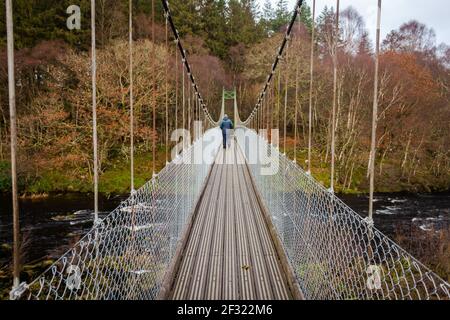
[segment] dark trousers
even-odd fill
[[[226,130],[222,130],[223,144],[223,148],[226,148],[227,142],[227,135]]]

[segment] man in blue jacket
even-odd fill
[[[225,150],[228,144],[229,147],[230,143],[230,129],[231,131],[234,127],[233,122],[229,119],[227,115],[225,115],[220,125],[220,129],[222,130],[223,142],[223,147]]]

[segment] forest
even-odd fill
[[[92,189],[92,123],[90,69],[90,0],[15,0],[14,4],[16,89],[17,95],[19,154],[19,186],[22,194],[80,191],[89,193]],[[295,26],[294,33],[271,90],[274,101],[273,124],[278,127],[287,96],[287,140],[280,143],[292,158],[294,140],[298,145],[297,162],[304,167],[307,153],[311,33],[315,22],[315,80],[313,90],[313,175],[327,187],[329,183],[331,108],[333,93],[333,54],[338,62],[336,136],[336,189],[340,192],[366,192],[368,188],[367,176],[373,96],[374,48],[362,16],[352,7],[343,8],[340,14],[338,50],[332,51],[332,32],[335,21],[334,7],[327,7],[313,20],[311,8],[305,6]],[[376,162],[376,192],[415,191],[437,191],[450,189],[450,46],[436,42],[435,32],[419,21],[406,21],[383,39],[380,58],[379,114]],[[237,88],[241,119],[245,119],[251,112],[269,71],[292,13],[285,0],[280,0],[273,6],[269,0],[260,7],[255,0],[171,0],[170,5],[174,21],[181,36],[201,92],[212,115],[218,118],[222,88]],[[151,163],[156,162],[159,169],[165,164],[164,150],[173,146],[164,144],[164,115],[165,91],[169,92],[170,115],[179,109],[181,63],[171,33],[166,43],[165,21],[160,1],[154,0],[155,12],[150,0],[133,0],[134,71],[136,124],[136,184],[141,185],[152,176]],[[129,190],[130,129],[129,115],[128,0],[98,0],[96,16],[98,76],[97,92],[98,106],[100,168],[100,191],[106,193],[123,193]],[[9,116],[7,82],[5,3],[0,2],[0,191],[10,191],[9,134]],[[82,15],[81,29],[71,31],[66,28],[66,8],[72,4],[80,5]],[[157,105],[158,128],[151,130],[151,107]],[[158,157],[152,160],[151,147],[153,139],[158,139]],[[182,126],[172,117],[170,128]],[[294,139],[294,123],[298,125],[298,137]],[[294,111],[296,106],[299,112],[296,120]],[[153,30],[152,15],[156,19]]]

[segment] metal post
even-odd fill
[[[15,87],[15,79],[14,48],[14,36],[13,29],[12,4],[12,0],[6,0],[6,13],[7,37],[8,76],[9,101],[10,115],[10,132],[11,154],[11,171],[12,187],[13,221],[13,289],[18,287],[20,283],[20,237],[19,214],[18,192],[17,179],[17,135]]]
[[[99,222],[98,221],[98,148],[97,125],[96,95],[96,39],[95,16],[95,0],[91,0],[91,56],[92,90],[92,97],[93,119],[93,135],[94,169],[94,207],[95,223]]]
[[[374,176],[376,153],[376,135],[378,116],[378,83],[379,61],[380,39],[381,12],[382,0],[378,0],[377,26],[376,37],[375,67],[374,84],[374,97],[373,104],[372,127],[371,142],[370,165],[370,179],[369,214],[369,220],[373,222],[373,204],[374,182]]]

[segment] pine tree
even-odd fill
[[[312,26],[313,22],[312,17],[312,12],[310,7],[309,7],[307,3],[303,3],[302,7],[301,8],[301,12],[299,18],[300,22],[306,27],[309,32],[312,32]]]
[[[207,46],[213,54],[223,59],[226,55],[228,50],[227,46],[226,17],[225,13],[226,5],[225,0],[205,0],[202,5],[200,10],[201,14],[203,30],[205,34],[206,39],[205,41]]]
[[[66,20],[68,16],[66,12],[67,7],[74,3],[69,0],[15,0],[13,3],[13,18],[14,22],[15,48],[29,48],[44,40],[51,40],[60,39],[80,49],[85,49],[89,46],[90,22],[89,24],[90,12],[89,0],[81,0],[76,4],[80,6],[82,15],[81,26],[81,30],[68,30],[66,24]],[[1,30],[6,30],[5,17],[5,7],[3,1],[0,7],[0,26]],[[6,45],[6,32],[2,32],[0,38],[0,47]]]
[[[171,1],[170,5],[172,13],[172,17],[177,28],[181,36],[189,34],[192,35],[196,34],[197,35],[203,32],[201,15],[200,11],[201,7],[201,0],[177,0],[175,1]]]
[[[276,8],[274,13],[274,17],[272,20],[271,27],[272,31],[277,32],[279,32],[282,27],[289,23],[290,18],[291,14],[288,9],[287,1],[285,0],[279,0],[277,3]]]
[[[248,44],[258,41],[262,35],[261,28],[258,27],[257,19],[255,11],[255,0],[229,0],[227,8],[228,26],[228,33],[229,45],[232,46],[239,43]]]
[[[325,6],[320,14],[317,19],[317,36],[316,36],[318,47],[319,53],[323,55],[325,54],[329,54],[330,49],[333,44],[334,38],[335,18],[335,12],[333,7]]]
[[[266,20],[267,21],[271,21],[274,17],[274,11],[271,0],[265,0],[265,2],[263,8],[262,18]]]
[[[272,22],[274,18],[274,9],[273,9],[271,0],[266,0],[264,4],[260,21],[260,24],[264,31],[265,35],[270,35],[271,32],[273,32],[272,27]]]

